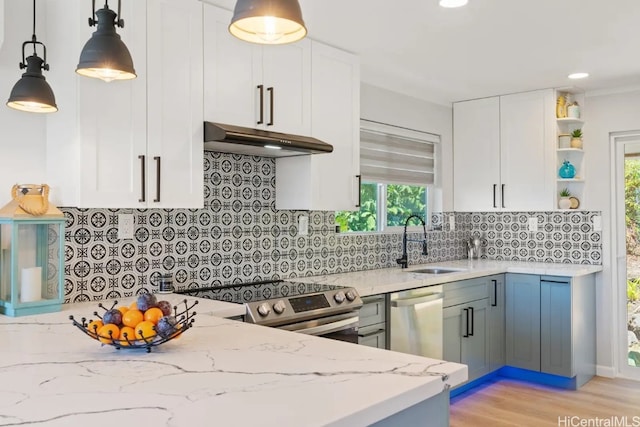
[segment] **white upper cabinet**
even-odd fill
[[[147,169],[152,178],[147,187],[151,192],[147,197],[149,207],[178,208],[200,208],[204,205],[203,178],[203,24],[202,3],[195,0],[153,0],[148,3],[147,33],[148,37],[147,58],[148,80],[147,109]]]
[[[356,56],[313,41],[312,46],[312,136],[333,145],[333,153],[276,159],[276,209],[331,210],[354,210],[358,209],[359,141],[360,94],[359,75],[359,61]]]
[[[49,62],[54,64],[48,77],[53,87],[65,88],[56,92],[59,112],[47,117],[47,173],[52,189],[52,201],[59,206],[118,208],[174,207],[199,207],[203,206],[202,95],[202,5],[198,0],[154,0],[123,3],[122,16],[126,23],[125,27],[117,29],[132,55],[137,76],[135,80],[106,83],[99,80],[79,76],[74,73],[82,47],[96,29],[86,26],[88,9],[79,5],[69,10],[47,4],[47,35],[52,46],[65,46],[65,49],[51,49]]]
[[[241,41],[230,35],[228,28],[232,14],[225,10],[205,4],[204,48],[205,54],[204,63],[205,119],[209,121],[281,132],[308,135],[311,129],[311,56],[310,41],[306,39],[293,44],[277,46],[261,46]]]
[[[554,208],[553,155],[551,141],[554,137],[554,123],[549,118],[554,105],[553,90],[542,90],[454,103],[454,209],[458,211],[527,210],[548,210]]]

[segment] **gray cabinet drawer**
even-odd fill
[[[359,316],[359,325],[361,328],[367,326],[379,323],[384,323],[386,319],[385,312],[385,295],[374,295],[361,298],[364,306],[360,309]]]
[[[385,323],[380,323],[378,324],[371,325],[364,327],[360,327],[358,331],[358,344],[377,348],[386,349],[386,338]]]
[[[444,284],[444,307],[447,307],[461,304],[465,304],[472,301],[483,299],[488,297],[489,293],[489,285],[490,281],[488,277],[477,278]]]

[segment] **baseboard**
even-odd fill
[[[617,375],[616,370],[612,367],[608,366],[596,365],[596,375],[598,376],[610,378],[615,378]]]

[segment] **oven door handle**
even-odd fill
[[[296,329],[288,329],[289,331],[318,336],[351,328],[357,326],[359,322],[359,316],[355,316],[349,318],[325,324],[313,327],[308,328]]]

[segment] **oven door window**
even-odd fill
[[[358,323],[359,319],[357,311],[338,315],[325,317],[292,324],[279,326],[280,329],[333,339],[348,342],[357,343],[358,337]]]

